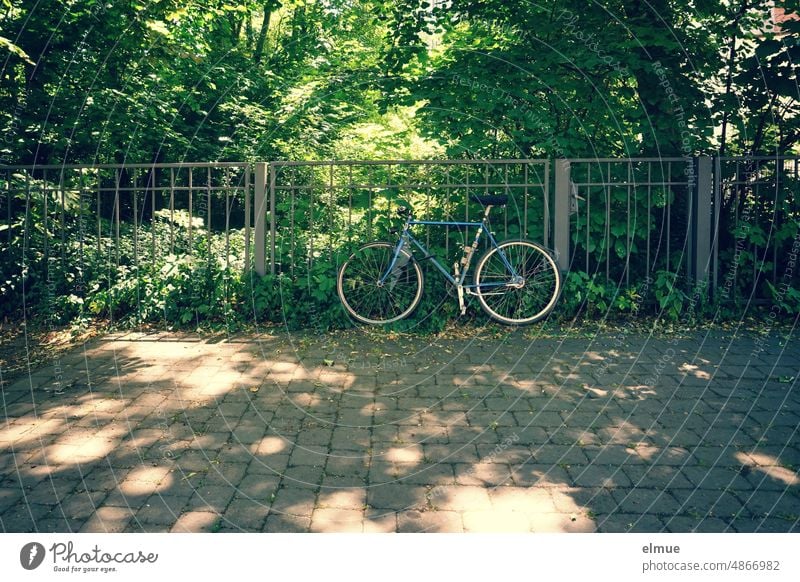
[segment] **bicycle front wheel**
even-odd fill
[[[387,324],[400,320],[410,315],[420,302],[423,289],[423,276],[421,268],[408,251],[402,249],[393,265],[395,245],[387,242],[375,242],[363,246],[353,253],[340,269],[337,278],[337,292],[346,311],[354,318],[363,323],[376,325]]]
[[[520,325],[533,323],[542,319],[552,311],[561,292],[562,280],[558,267],[549,252],[539,245],[529,241],[505,241],[497,247],[489,249],[478,262],[475,274],[476,293],[481,307],[494,319],[502,323],[512,325]]]

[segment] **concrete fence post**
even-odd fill
[[[570,225],[569,220],[571,199],[570,178],[570,161],[565,159],[555,160],[555,204],[554,233],[554,248],[557,263],[562,272],[566,272],[569,268],[570,258]]]
[[[262,276],[266,274],[266,213],[268,205],[267,179],[268,163],[264,162],[259,162],[254,164],[255,168],[254,201],[255,212],[254,231],[254,266],[257,273]]]

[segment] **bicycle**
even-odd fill
[[[401,206],[396,213],[405,220],[402,230],[392,229],[392,234],[400,233],[397,243],[378,241],[362,245],[342,265],[337,274],[337,293],[346,311],[359,322],[376,325],[393,323],[409,316],[422,300],[424,277],[419,261],[427,260],[455,287],[461,314],[466,314],[465,296],[476,296],[483,310],[493,319],[508,325],[530,324],[545,318],[554,308],[562,289],[562,276],[551,253],[539,244],[526,240],[509,240],[498,243],[489,228],[489,213],[494,206],[504,206],[508,201],[508,196],[472,196],[472,200],[485,207],[481,222],[463,222],[415,220],[411,209]],[[464,246],[464,256],[454,264],[452,275],[409,230],[414,226],[447,226],[466,229],[477,228],[473,244]],[[465,283],[474,253],[478,248],[482,235],[487,235],[490,246],[478,261],[472,284]],[[418,261],[412,251],[417,248],[424,256]]]

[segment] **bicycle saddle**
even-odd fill
[[[489,195],[485,196],[475,195],[471,195],[472,200],[479,203],[484,206],[502,206],[507,204],[508,200],[508,195]]]

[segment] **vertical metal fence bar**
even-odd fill
[[[550,212],[550,198],[549,194],[550,182],[550,160],[544,160],[544,180],[542,185],[541,192],[543,199],[543,210],[544,216],[543,235],[544,243],[547,248],[552,248],[550,228],[551,221]],[[528,238],[527,229],[527,189],[528,185],[527,172],[527,163],[526,166],[526,200],[525,198],[526,229],[524,238]]]
[[[230,229],[231,199],[231,187],[232,181],[230,175],[230,170],[226,168],[223,175],[223,184],[225,195],[225,270],[228,271],[230,267]],[[234,199],[235,197],[235,191],[234,189]]]
[[[12,187],[11,189],[12,174],[11,170],[5,171],[6,186],[7,214],[6,218],[7,234],[7,260],[11,262],[12,242]]]
[[[751,205],[753,209],[753,214],[752,223],[754,227],[759,228],[759,223],[758,218],[759,204],[756,202],[760,200],[761,171],[762,167],[760,162],[755,162],[754,175],[754,190],[752,193],[752,198]],[[755,284],[758,279],[758,267],[759,263],[758,246],[754,240],[751,245],[752,261],[752,280]]]
[[[352,210],[353,188],[353,164],[348,164],[348,184],[347,188],[348,194],[347,223],[347,239],[348,247],[352,242]]]
[[[119,169],[115,169],[115,185],[114,189],[115,193],[114,210],[113,208],[114,214],[115,244],[115,252],[116,266],[119,267],[120,261],[120,186],[121,174]]]
[[[670,230],[671,222],[671,205],[670,203],[671,185],[665,185],[665,202],[666,224],[666,268],[667,272],[671,272],[670,260],[671,240]],[[667,178],[663,182],[671,183],[672,179],[671,162],[668,162],[667,167]]]
[[[96,174],[96,196],[97,194],[96,203],[97,239],[97,245],[98,259],[102,254],[102,223],[101,219],[102,203],[101,199],[102,197],[102,176],[100,171],[98,170]]]
[[[646,265],[648,276],[649,276],[655,265],[651,265],[650,261],[651,247],[652,212],[652,162],[648,162],[647,195],[647,228],[646,251]]]
[[[156,213],[157,207],[156,203],[157,181],[157,169],[153,167],[150,174],[150,190],[149,188],[151,199],[151,216],[150,220],[151,230],[151,262],[155,265],[157,256],[156,229]]]
[[[284,172],[289,174],[290,209],[290,227],[289,232],[290,242],[289,249],[290,271],[291,275],[294,276],[295,268],[296,228],[295,230],[296,198],[296,174],[294,168],[290,167],[285,167]]]
[[[174,168],[170,168],[170,181],[169,200],[170,222],[170,253],[174,254],[175,250],[174,229],[175,195],[175,172]]]
[[[192,167],[187,167],[188,177],[188,209],[189,213],[188,222],[188,255],[193,257],[193,234],[192,230],[193,212],[193,171]]]
[[[590,271],[590,241],[591,197],[593,185],[594,185],[591,179],[592,161],[585,164],[587,169],[586,214],[585,254],[585,271],[588,275]]]
[[[315,237],[315,219],[314,215],[315,199],[314,195],[317,179],[317,175],[314,168],[312,168],[310,180],[308,213],[309,213],[309,233],[308,248],[305,252],[306,267],[310,271],[313,266],[314,247]],[[324,184],[324,182],[319,183]]]
[[[335,221],[334,214],[334,210],[336,205],[336,201],[334,179],[334,166],[331,162],[329,173],[329,203],[328,222],[329,220],[328,253],[329,259],[332,260],[333,256],[333,239],[330,235],[330,233],[334,232],[334,225]]]
[[[132,197],[133,215],[133,232],[134,254],[134,265],[138,272],[139,263],[138,256],[138,186],[138,175],[135,169],[131,171],[133,175],[132,184],[133,188],[131,193]]]
[[[721,200],[722,167],[720,157],[714,157],[713,195],[713,216],[714,220],[713,227],[712,256],[712,278],[711,289],[712,299],[715,299],[718,286],[718,277],[719,263],[718,259],[720,232]]]
[[[451,191],[450,164],[445,164],[445,201],[444,206],[446,214],[443,220],[450,220],[450,200],[452,192]],[[445,230],[445,255],[449,256],[450,227],[446,225]]]
[[[48,206],[47,177],[47,171],[45,168],[42,175],[42,185],[41,189],[43,194],[43,217],[44,239],[44,244],[43,255],[46,272],[49,276],[49,247],[48,214],[49,210]]]
[[[633,192],[636,192],[633,188],[634,181],[633,166],[633,162],[628,163],[628,170],[626,208],[626,242],[625,275],[626,287],[630,287],[630,261],[632,241],[631,232],[631,197]]]
[[[606,262],[606,280],[610,280],[610,238],[611,234],[610,230],[611,214],[611,197],[612,193],[611,189],[612,173],[611,165],[610,161],[607,165],[606,186],[605,188],[606,194],[605,198],[606,202],[605,238]]]
[[[526,239],[528,238],[528,227],[529,223],[528,218],[529,177],[529,163],[525,162],[523,165],[523,211],[522,222],[520,232],[521,238]],[[544,243],[546,247],[551,248],[547,236],[547,226],[545,223],[545,239]],[[547,202],[545,202],[545,216],[547,216]]]
[[[26,193],[25,214],[23,226],[23,238],[22,261],[23,265],[27,267],[27,255],[29,246],[30,226],[30,218],[32,203],[30,177],[30,171],[26,170],[25,173],[25,189]]]
[[[503,169],[504,171],[504,194],[508,196],[510,200],[513,200],[515,208],[517,206],[516,197],[514,196],[509,196],[511,193],[509,187],[509,171],[508,164],[505,164]],[[504,208],[504,238],[508,238],[508,213],[509,203]]]
[[[66,198],[64,168],[62,168],[59,174],[59,182],[58,187],[60,202],[60,237],[61,241],[60,256],[61,271],[62,275],[66,272]]]
[[[211,195],[212,189],[212,176],[210,165],[207,169],[206,198],[207,229],[206,236],[208,248],[207,247],[208,261],[208,268],[211,269],[213,259],[212,240],[213,242],[212,233],[212,225],[211,221],[212,211],[212,205],[211,207],[212,199]]]
[[[85,185],[84,176],[84,168],[78,168],[78,215],[79,237],[78,243],[79,245],[79,262],[80,264],[79,279],[82,283],[85,263],[84,258],[84,241],[85,235],[84,231],[83,216],[84,212],[83,203]]]
[[[464,198],[465,204],[465,222],[469,222],[469,213],[470,181],[470,166],[466,164],[465,171],[466,169],[465,180],[465,185],[466,185]]]
[[[771,221],[771,235],[768,240],[772,241],[772,253],[773,257],[772,264],[772,275],[771,279],[774,286],[776,284],[777,270],[776,260],[777,258],[777,234],[781,225],[781,216],[780,209],[782,205],[780,198],[781,187],[780,186],[781,175],[784,169],[784,165],[780,160],[776,160],[775,181],[775,199]],[[764,257],[765,261],[770,249],[765,247]]]

